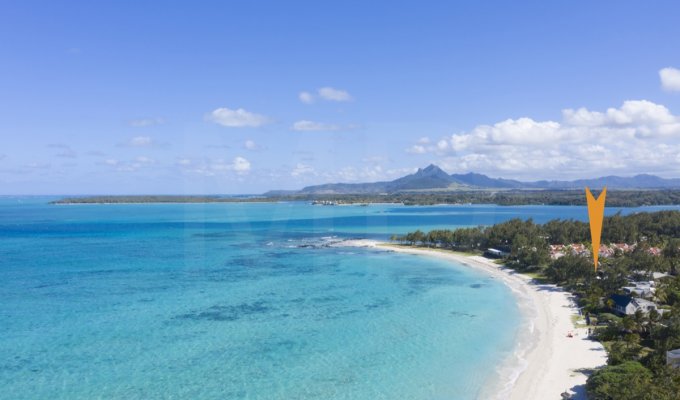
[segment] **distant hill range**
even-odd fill
[[[591,179],[582,179],[571,181],[544,180],[529,182],[507,179],[489,177],[485,175],[476,173],[456,174],[448,174],[436,165],[430,165],[412,174],[390,181],[367,183],[337,183],[309,186],[297,191],[272,191],[265,194],[271,196],[276,195],[305,194],[309,195],[320,194],[371,194],[409,192],[427,192],[438,191],[443,192],[452,191],[490,189],[511,189],[558,190],[581,189],[587,186],[596,189],[606,186],[610,189],[680,189],[680,179],[666,179],[647,174],[642,174],[631,177],[608,176]]]

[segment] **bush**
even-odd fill
[[[619,365],[613,366],[607,366],[595,372],[587,381],[587,388],[590,400],[651,400],[655,399],[652,388],[652,372],[636,361],[629,361]]]

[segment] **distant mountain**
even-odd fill
[[[364,194],[391,193],[407,191],[423,191],[439,189],[447,189],[452,186],[454,190],[460,183],[436,165],[431,165],[423,169],[420,169],[415,173],[390,181],[370,183],[358,183],[354,184],[342,183],[327,184],[311,186],[303,188],[299,193],[304,194]]]
[[[482,174],[470,172],[466,174],[452,174],[451,177],[456,180],[467,185],[472,186],[486,188],[521,188],[526,187],[526,183],[515,180],[504,179],[500,178],[491,178]]]
[[[473,190],[486,189],[550,189],[555,190],[582,189],[586,187],[599,188],[606,186],[611,189],[680,189],[680,179],[667,179],[647,174],[642,174],[631,177],[608,176],[591,179],[581,179],[572,181],[546,180],[528,182],[499,178],[493,178],[478,173],[454,174],[450,175],[437,166],[432,164],[412,174],[390,181],[385,181],[370,183],[336,183],[308,186],[299,191],[272,191],[264,195],[289,194],[375,194],[384,193],[442,191]]]
[[[529,184],[539,188],[554,189],[573,189],[587,187],[599,187],[606,186],[613,189],[659,189],[680,188],[680,179],[666,179],[652,175],[646,174],[640,174],[632,177],[609,176],[590,179],[582,179],[571,181],[545,181],[530,182]]]

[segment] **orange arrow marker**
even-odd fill
[[[587,186],[586,188],[586,193],[588,212],[590,225],[592,248],[595,271],[597,271],[601,236],[606,195],[606,188],[605,186],[597,199],[595,199]]]

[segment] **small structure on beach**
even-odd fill
[[[484,256],[488,257],[489,258],[501,258],[507,256],[508,254],[507,252],[493,248],[489,248],[484,252]]]
[[[654,302],[640,298],[637,298],[629,296],[615,294],[610,297],[614,304],[613,309],[615,312],[621,315],[634,315],[637,311],[641,311],[646,314],[653,310],[658,310],[657,306]]]
[[[680,368],[680,349],[674,349],[676,350],[667,351],[666,354],[666,364],[673,367],[678,368]]]

